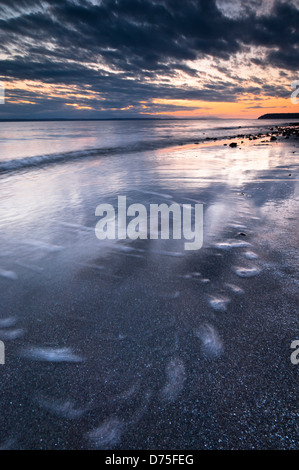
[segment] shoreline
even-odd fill
[[[251,140],[237,137],[238,148],[229,148],[229,141],[210,141],[202,145],[167,147],[157,151],[114,154],[113,159],[83,159],[61,165],[49,165],[46,170],[2,178],[0,206],[0,241],[3,248],[0,259],[0,287],[2,294],[0,321],[0,338],[6,345],[6,363],[1,368],[0,412],[8,426],[3,429],[0,446],[6,448],[29,449],[102,449],[109,450],[170,449],[296,449],[297,369],[291,362],[291,344],[298,335],[298,203],[299,197],[298,141],[295,135],[285,140],[284,130],[272,129],[279,140],[271,142],[269,134]],[[198,202],[204,204],[204,246],[196,252],[185,252],[181,240],[98,240],[95,235],[95,209],[100,202],[113,203],[119,194],[126,194],[130,203]]]
[[[149,151],[166,151],[180,147],[187,149],[197,145],[203,147],[215,144],[216,142],[225,146],[238,147],[243,144],[247,145],[250,143],[261,143],[266,144],[277,141],[280,142],[289,139],[293,140],[299,138],[299,123],[283,126],[266,126],[267,131],[265,133],[265,127],[258,127],[257,132],[243,133],[222,137],[202,137],[197,140],[193,138],[189,138],[187,142],[179,139],[171,144],[165,141],[143,142],[139,142],[139,145],[133,144],[132,146],[109,148],[88,148],[49,154],[29,156],[8,160],[0,161],[0,175],[32,168],[36,168],[59,163],[68,163],[72,161],[94,158],[111,156],[122,153],[129,153],[127,154]]]

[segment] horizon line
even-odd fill
[[[149,117],[145,118],[141,117],[136,117],[134,118],[0,118],[0,122],[46,122],[69,121],[126,121],[135,120],[150,121],[155,120],[164,121],[169,120],[176,121],[185,120],[183,121],[190,120],[230,120],[228,119],[235,120],[256,120],[260,118],[231,118],[209,117],[194,117],[188,118],[184,117],[178,118],[169,117],[165,118],[157,117]]]

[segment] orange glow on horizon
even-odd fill
[[[263,97],[256,100],[253,98],[235,102],[211,102],[196,100],[178,100],[156,99],[152,101],[155,104],[169,105],[174,107],[181,106],[190,108],[190,110],[181,110],[148,112],[144,112],[141,114],[166,115],[177,117],[198,117],[213,116],[225,118],[233,117],[234,118],[256,118],[262,114],[275,113],[294,113],[299,111],[299,106],[295,106],[291,101],[290,98],[273,98]]]
[[[238,96],[235,102],[218,102],[198,100],[170,99],[157,98],[146,100],[144,99],[133,105],[114,107],[109,108],[104,105],[106,99],[101,93],[93,91],[89,85],[85,86],[56,84],[50,84],[32,80],[15,80],[5,82],[6,98],[6,103],[37,106],[43,100],[60,99],[63,106],[67,106],[77,111],[84,110],[103,112],[115,112],[130,111],[138,116],[159,116],[183,118],[199,118],[206,117],[255,119],[265,113],[292,113],[299,112],[299,105],[293,105],[290,98],[278,98],[259,95],[250,95]]]

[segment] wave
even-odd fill
[[[90,149],[86,150],[69,152],[58,153],[35,156],[26,157],[18,159],[14,159],[0,162],[0,173],[4,173],[9,172],[20,170],[32,167],[38,167],[44,165],[69,161],[82,158],[101,154],[99,153],[103,153],[103,149]],[[106,153],[110,153],[108,149],[106,149]]]
[[[22,158],[7,160],[0,162],[0,173],[7,173],[25,169],[39,167],[45,165],[52,164],[93,157],[108,156],[115,154],[126,153],[132,153],[146,151],[157,150],[162,148],[173,147],[183,145],[198,144],[210,141],[227,140],[248,135],[250,135],[249,126],[240,136],[236,135],[216,136],[196,138],[195,136],[176,139],[169,138],[153,141],[142,141],[130,145],[118,147],[97,148],[93,148],[76,151],[72,151],[41,155],[37,156],[30,156]],[[235,130],[241,131],[242,129],[234,127]]]

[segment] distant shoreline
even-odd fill
[[[0,118],[0,123],[4,123],[6,122],[10,123],[19,122],[85,122],[118,121],[196,121],[215,120],[224,121],[228,120],[239,121],[243,121],[272,120],[278,120],[276,119],[286,120],[299,119],[299,113],[278,113],[276,114],[267,114],[260,116],[257,118],[252,118],[248,119],[244,118],[222,118],[211,116],[207,117],[187,118],[174,118],[170,117],[164,118],[154,117],[116,118],[27,118],[10,118],[4,119]]]
[[[261,116],[258,118],[259,120],[266,119],[270,120],[271,119],[299,119],[299,113],[268,113],[270,114],[265,114]]]

